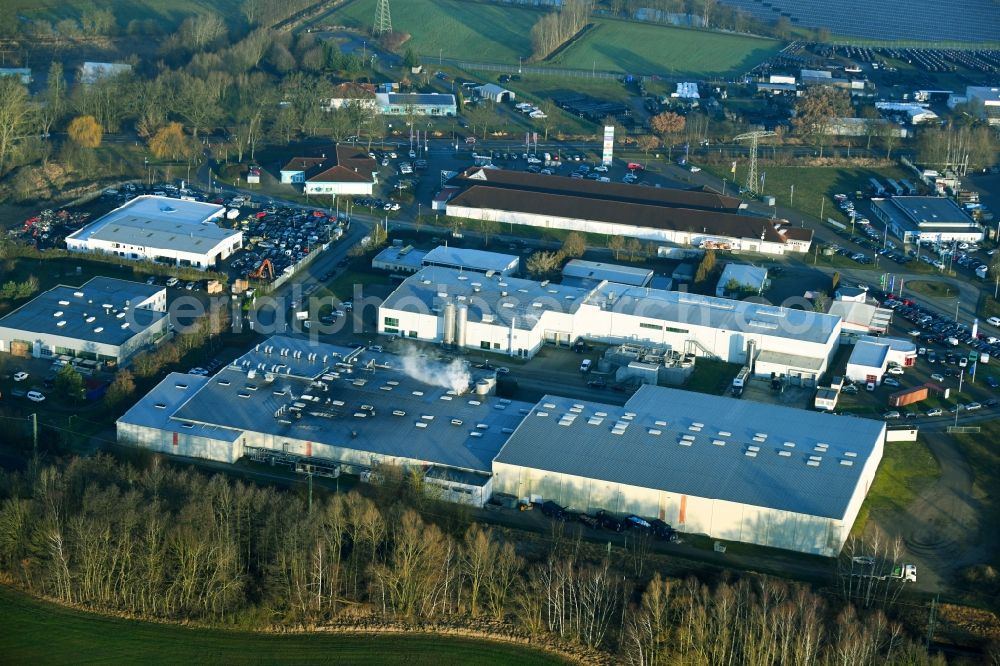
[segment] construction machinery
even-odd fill
[[[265,273],[268,279],[273,281],[274,277],[274,268],[270,259],[265,258],[258,267],[258,268],[249,273],[248,277],[254,279],[265,279]]]

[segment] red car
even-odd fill
[[[632,171],[639,171],[644,170],[644,166],[639,163],[630,162],[627,164],[627,168]]]

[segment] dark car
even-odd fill
[[[675,532],[672,527],[672,526],[659,519],[654,519],[649,521],[653,535],[659,539],[670,540],[673,538]]]
[[[603,510],[599,510],[595,516],[600,527],[617,532],[621,532],[625,529],[625,525],[623,521],[617,517]]]
[[[547,501],[542,504],[541,511],[546,516],[556,520],[565,521],[568,516],[566,510],[562,507],[554,502],[550,501]]]
[[[594,517],[586,513],[580,513],[576,515],[576,519],[582,524],[589,528],[596,529],[600,526],[598,520]]]

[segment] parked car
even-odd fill
[[[647,531],[651,530],[652,528],[651,524],[646,520],[633,514],[626,517],[625,522],[627,526],[633,529],[637,529]]]
[[[45,400],[45,396],[41,392],[33,390],[26,393],[27,399],[37,403],[43,402]]]
[[[581,363],[579,370],[583,373],[586,373],[590,371],[592,367],[592,359],[584,359]]]
[[[900,412],[896,411],[889,411],[883,414],[883,420],[899,419],[901,417]]]
[[[541,508],[543,515],[556,520],[565,521],[568,517],[565,509],[559,505],[552,501],[547,501],[543,503]]]
[[[26,380],[29,376],[28,372],[21,371],[17,371],[13,376],[14,382],[20,382]]]
[[[943,410],[940,408],[932,408],[926,411],[926,415],[929,417],[934,417],[943,415]]]
[[[899,366],[893,366],[888,368],[887,373],[893,375],[904,375],[904,369]]]
[[[883,378],[882,383],[887,386],[897,388],[900,386],[900,383],[896,380],[890,377],[885,377],[887,378]]]
[[[658,519],[653,519],[649,521],[653,535],[660,539],[672,540],[675,539],[675,532],[671,526],[663,521]]]
[[[595,516],[600,526],[605,529],[611,530],[616,532],[620,532],[624,530],[625,526],[623,521],[615,516],[603,510],[599,510]]]

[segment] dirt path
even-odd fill
[[[945,591],[954,583],[958,573],[965,567],[986,560],[993,539],[980,531],[981,508],[972,493],[973,477],[969,464],[951,436],[935,433],[924,435],[928,447],[939,463],[942,474],[937,481],[923,491],[903,513],[880,511],[873,514],[874,521],[890,538],[902,538],[908,559],[918,565],[918,590],[928,592]]]

